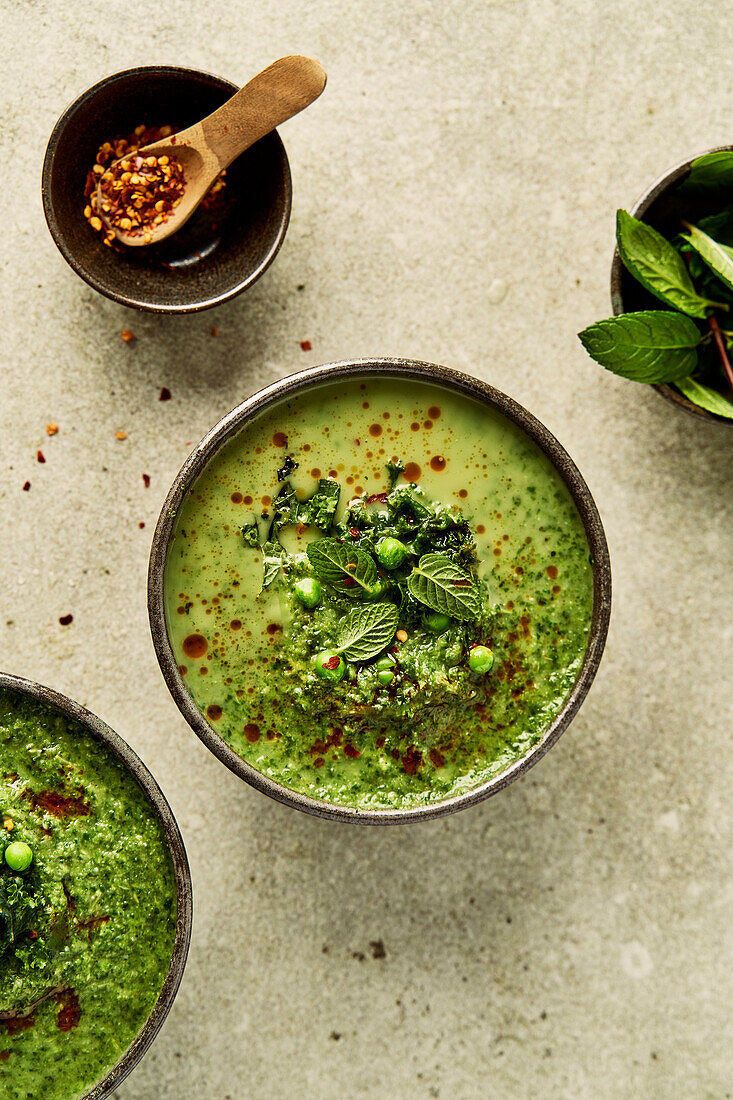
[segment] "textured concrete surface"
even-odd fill
[[[681,415],[653,392],[611,377],[587,360],[574,333],[609,310],[607,288],[614,209],[631,203],[652,178],[691,153],[731,140],[729,46],[733,17],[725,3],[617,2],[367,0],[129,3],[5,2],[2,149],[2,665],[80,698],[130,741],[160,779],[183,829],[195,879],[196,921],[189,966],[175,1007],[151,1052],[118,1094],[126,1100],[317,1097],[722,1098],[733,1093],[731,904],[731,431]],[[568,733],[530,776],[479,808],[419,827],[368,830],[318,822],[270,802],[228,773],[187,730],[161,680],[148,636],[144,587],[149,538],[162,498],[189,445],[245,394],[306,364],[374,353],[422,357],[474,372],[524,402],[561,438],[585,474],[605,519],[614,566],[615,608],[606,656],[591,695]],[[211,313],[181,319],[136,315],[97,296],[66,267],[45,229],[38,190],[42,153],[54,121],[69,100],[112,70],[157,61],[196,65],[241,81],[279,55],[299,50],[323,60],[330,84],[315,108],[281,128],[293,169],[295,196],[291,228],[276,264],[247,295]]]

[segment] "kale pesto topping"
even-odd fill
[[[259,547],[264,562],[261,595],[275,583],[290,611],[279,639],[275,668],[282,680],[277,691],[313,713],[348,722],[350,734],[364,732],[373,722],[394,721],[421,725],[442,711],[441,729],[456,710],[483,699],[483,677],[491,665],[469,660],[474,647],[485,642],[489,624],[487,591],[479,578],[475,541],[471,525],[460,509],[431,500],[415,483],[397,484],[406,467],[396,460],[387,466],[392,488],[378,494],[361,494],[349,500],[342,520],[335,519],[341,491],[337,480],[321,479],[311,497],[299,499],[289,478],[280,482],[268,514],[241,527],[245,547]],[[288,527],[311,538],[302,549],[288,549],[282,539]]]

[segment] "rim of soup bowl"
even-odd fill
[[[163,1025],[178,991],[186,964],[191,935],[193,914],[192,880],[186,852],[179,827],[166,798],[151,772],[130,746],[104,722],[85,707],[53,689],[32,680],[0,671],[0,687],[17,692],[61,712],[81,725],[95,738],[105,744],[131,774],[145,794],[161,826],[173,865],[177,898],[176,932],[168,971],[154,1006],[139,1032],[117,1061],[93,1087],[81,1096],[79,1100],[101,1100],[111,1095],[142,1059]]]
[[[152,541],[148,575],[148,608],[151,634],[162,674],[178,708],[197,736],[222,763],[257,790],[288,806],[325,819],[364,824],[400,824],[442,816],[471,806],[499,792],[530,769],[557,741],[583,703],[599,666],[608,630],[611,605],[611,573],[609,551],[597,506],[578,468],[558,440],[535,416],[512,398],[481,380],[444,366],[401,358],[364,358],[324,364],[286,376],[251,395],[216,423],[193,449],[176,476],[162,508]],[[429,382],[473,398],[507,418],[525,432],[552,463],[568,489],[582,521],[590,551],[594,591],[591,624],[582,664],[573,686],[554,719],[534,746],[500,773],[476,787],[434,803],[407,808],[381,809],[352,807],[314,798],[289,788],[260,772],[235,752],[213,728],[196,705],[179,672],[166,627],[164,597],[166,561],[177,514],[191,485],[225,444],[254,417],[273,404],[313,386],[342,379],[380,374]]]

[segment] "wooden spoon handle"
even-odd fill
[[[326,83],[326,72],[318,61],[304,56],[292,55],[280,59],[261,71],[224,104],[191,130],[197,129],[223,169],[236,157],[283,122],[301,111],[321,95]]]

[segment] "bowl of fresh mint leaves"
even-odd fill
[[[700,418],[733,425],[733,146],[718,148],[678,165],[654,184],[630,212],[618,209],[616,219],[616,242],[611,279],[612,318],[594,323],[578,334],[590,357],[615,374],[652,386],[675,405]]]

